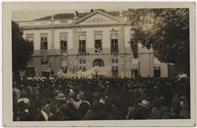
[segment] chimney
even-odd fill
[[[120,10],[119,12],[119,16],[122,17],[123,15],[123,11]]]
[[[95,9],[91,9],[90,12],[93,12],[94,10]]]
[[[77,11],[75,11],[74,15],[74,19],[75,19],[79,16],[79,12]]]
[[[54,15],[52,15],[51,18],[52,22],[54,19]]]

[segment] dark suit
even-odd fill
[[[46,121],[46,120],[43,115],[41,111],[40,110],[37,114],[36,116],[35,114],[35,121]]]
[[[148,109],[142,106],[139,105],[134,109],[133,114],[133,119],[149,119],[150,118],[150,114],[152,112]]]

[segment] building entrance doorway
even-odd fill
[[[154,69],[154,77],[160,77],[160,68],[156,68],[158,69]]]
[[[137,69],[133,69],[132,72],[132,77],[137,78],[139,75],[139,71]]]

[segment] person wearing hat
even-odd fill
[[[70,104],[71,102],[76,109],[77,111],[77,115],[76,113],[77,117],[75,118],[79,119],[83,118],[88,110],[89,110],[90,106],[90,103],[89,102],[85,100],[85,93],[84,92],[80,90],[76,97],[76,101],[71,98],[70,100]]]
[[[52,114],[49,118],[49,120],[54,120],[52,121],[57,120],[66,120],[68,119],[67,115],[62,111],[67,108],[67,101],[65,96],[64,93],[60,92],[55,96],[55,101],[52,102],[52,104],[51,108]]]
[[[14,120],[17,121],[30,121],[31,120],[29,111],[27,107],[27,105],[24,101],[20,100],[22,101],[18,102],[17,107],[18,108],[16,114],[14,116]]]
[[[51,108],[50,104],[46,103],[45,101],[41,101],[37,115],[36,114],[34,118],[36,118],[33,120],[40,121],[48,121],[50,113]]]
[[[135,107],[134,110],[133,115],[133,119],[149,119],[150,117],[151,112],[150,107],[150,102],[149,101],[144,99],[145,100],[143,100],[138,104],[139,105]]]
[[[28,107],[30,107],[30,99],[28,97],[27,91],[26,90],[22,90],[20,94],[20,97],[17,102],[18,103],[22,101],[26,104],[27,104]]]
[[[65,104],[67,103],[63,104],[60,106],[59,106],[56,104],[51,105],[51,113],[48,120],[51,121],[55,121],[68,120],[69,118],[65,112],[64,112],[67,108],[67,104]]]
[[[59,91],[55,97],[55,100],[60,101],[65,101],[66,99],[65,95],[63,94],[65,93],[60,92]]]

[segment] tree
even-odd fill
[[[131,31],[133,31],[133,37],[135,37],[131,39],[131,46],[136,46],[140,41],[140,43],[148,48],[152,45],[155,52],[155,56],[157,56],[162,62],[173,63],[176,65],[177,71],[182,72],[188,73],[189,75],[189,9],[187,9],[181,8],[183,9],[177,8],[179,9],[129,9],[129,21],[130,23],[133,27]]]
[[[18,73],[20,70],[24,70],[27,64],[28,60],[32,57],[33,51],[33,43],[26,40],[22,37],[22,33],[23,34],[18,25],[18,24],[12,21],[12,69],[14,73]]]

